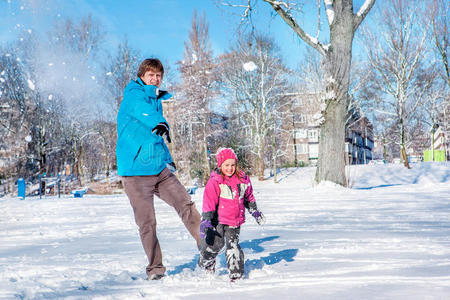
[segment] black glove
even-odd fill
[[[171,143],[171,140],[169,131],[169,127],[167,123],[165,122],[160,122],[159,124],[155,126],[152,130],[152,134],[153,133],[159,136],[164,136],[165,134],[168,143]]]
[[[173,162],[166,164],[166,167],[173,173],[175,173],[177,170],[176,166],[174,162]]]

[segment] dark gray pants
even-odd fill
[[[200,245],[200,251],[199,266],[208,269],[214,269],[216,258],[222,248],[226,245],[226,259],[230,278],[241,278],[244,274],[244,255],[239,243],[239,239],[240,227],[231,227],[227,225],[220,224],[216,226],[216,230],[208,229],[206,234],[206,238],[201,240]]]
[[[132,176],[122,177],[122,181],[126,193],[133,209],[136,223],[139,227],[139,231],[143,247],[148,258],[149,263],[146,269],[147,275],[158,274],[164,274],[166,269],[162,263],[162,254],[156,232],[156,221],[154,205],[154,195],[156,195],[175,209],[185,226],[196,241],[198,246],[200,242],[199,227],[201,217],[190,197],[183,186],[178,180],[175,175],[166,168],[159,175],[145,176]]]

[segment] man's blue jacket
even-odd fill
[[[170,94],[162,90],[157,97],[156,93],[157,87],[152,85],[145,85],[139,77],[136,81],[132,81],[126,86],[123,99],[120,106],[117,118],[117,141],[116,150],[118,175],[123,176],[132,176],[157,175],[165,168],[167,163],[171,163],[172,159],[163,137],[153,134],[152,130],[158,123],[163,122],[167,123],[163,115],[161,100],[165,100],[171,98]]]

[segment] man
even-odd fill
[[[154,194],[160,198],[175,209],[186,227],[199,245],[200,238],[199,233],[200,215],[185,189],[175,176],[167,167],[174,166],[170,153],[165,143],[164,138],[170,143],[169,127],[163,115],[161,100],[169,99],[171,95],[165,91],[159,90],[164,74],[163,64],[157,59],[146,59],[141,64],[139,68],[136,81],[132,81],[126,86],[117,119],[117,145],[116,150],[118,171],[134,212],[135,220],[138,226],[142,244],[149,261],[146,271],[148,280],[155,280],[163,277],[166,269],[162,263],[162,255],[156,232],[156,222],[154,206]]]

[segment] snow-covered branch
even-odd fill
[[[238,4],[234,4],[224,1],[219,2],[222,4],[222,5],[237,8],[245,8],[244,15],[243,13],[242,19],[244,19],[248,17],[251,11],[251,0],[247,0],[247,4],[246,5]]]
[[[353,24],[353,31],[356,31],[359,26],[370,10],[374,4],[375,2],[375,0],[365,0],[363,4],[359,10],[354,17]]]
[[[281,2],[282,1],[267,0],[263,0],[271,5],[273,9],[277,12],[287,25],[289,25],[299,37],[312,47],[318,51],[323,55],[326,55],[327,48],[318,41],[318,39],[311,36],[304,31],[297,23],[288,12],[282,7]]]
[[[324,0],[325,8],[328,20],[329,25],[332,26],[333,23],[335,18],[335,12],[333,4],[334,4],[334,0]]]

